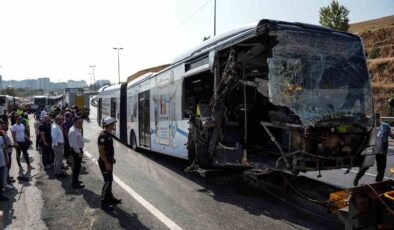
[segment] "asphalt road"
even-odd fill
[[[94,160],[98,158],[97,139],[100,130],[96,122],[96,110],[92,108],[90,122],[84,122],[85,152],[84,161],[80,179],[87,185],[84,189],[77,190],[71,189],[71,178],[58,179],[53,177],[53,169],[45,170],[40,167],[40,154],[34,150],[30,151],[35,164],[34,177],[30,187],[34,201],[32,202],[28,196],[23,196],[30,205],[29,212],[24,211],[24,206],[15,199],[5,207],[0,204],[0,208],[12,208],[11,216],[7,216],[5,225],[10,229],[31,229],[33,225],[37,229],[155,229],[290,229],[339,229],[344,227],[325,219],[301,212],[296,208],[281,201],[264,192],[252,189],[246,186],[238,178],[230,180],[226,177],[218,177],[211,179],[205,179],[197,175],[185,173],[184,168],[188,165],[185,161],[151,152],[136,152],[115,140],[115,155],[117,162],[114,167],[115,181],[113,187],[113,192],[115,196],[122,199],[123,203],[116,208],[114,212],[108,213],[100,209],[100,197],[103,181],[98,167]],[[345,187],[351,187],[355,173],[344,174],[345,170],[322,171],[322,180]],[[360,182],[365,183],[374,181],[375,168],[371,168]],[[388,167],[393,167],[393,156],[389,155]],[[26,215],[34,209],[39,215]],[[316,178],[317,173],[307,173],[309,177]],[[28,217],[21,220],[20,215]]]
[[[352,168],[348,174],[347,169],[343,169],[324,171],[321,172],[322,178],[317,178],[318,172],[310,172],[306,174],[309,177],[322,181],[340,186],[344,188],[348,188],[353,187],[353,180],[359,169],[357,168]],[[390,176],[390,168],[394,167],[394,140],[390,139],[389,142],[389,148],[388,152],[386,169],[385,174],[385,179],[394,178],[394,175]],[[365,184],[375,183],[376,173],[377,175],[376,166],[376,161],[373,166],[369,168],[369,169],[361,179],[358,185]]]
[[[136,152],[118,142],[114,142],[117,162],[114,169],[114,174],[121,180],[178,226],[184,229],[332,229],[339,225],[309,217],[298,210],[260,191],[252,191],[238,180],[208,180],[196,175],[185,173],[184,168],[188,165],[185,161],[151,152]],[[143,226],[160,229],[165,227],[162,222],[158,222],[158,218],[150,213],[148,214],[146,209],[117,184],[114,184],[115,194],[125,200],[119,207],[126,213],[135,213]],[[96,124],[95,109],[91,108],[91,123],[84,122],[85,137],[88,142],[85,149],[89,155],[97,159],[98,155],[96,140],[100,130]],[[89,163],[87,169],[89,181],[96,180],[101,181],[97,166]],[[100,194],[96,188],[95,194]]]

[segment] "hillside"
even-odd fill
[[[390,114],[390,108],[388,104],[388,100],[394,97],[394,15],[377,19],[351,24],[350,30],[348,31],[359,35],[362,37],[367,54],[368,60],[368,65],[371,76],[374,95],[375,105],[376,111],[381,113],[383,116],[394,115],[394,114]]]

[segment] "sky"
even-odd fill
[[[127,77],[140,70],[154,66],[169,63],[177,56],[200,43],[204,36],[213,36],[214,0],[83,0],[0,0],[0,73],[4,80],[18,80],[48,77],[54,82],[70,80],[84,80],[90,83],[92,78],[90,65],[95,65],[95,78],[118,82],[118,65],[117,52],[113,47],[122,47],[120,54],[120,71],[121,81],[125,81]],[[265,18],[286,21],[319,24],[319,8],[330,4],[330,0],[217,0],[217,35],[233,28]],[[350,9],[349,18],[351,23],[387,16],[394,15],[394,0],[339,0],[339,3]]]

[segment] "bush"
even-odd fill
[[[373,47],[368,55],[368,58],[373,59],[378,58],[380,55],[380,48],[376,47],[374,47],[374,49]]]

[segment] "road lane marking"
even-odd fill
[[[153,215],[160,221],[170,229],[173,230],[182,230],[182,228],[166,216],[160,211],[140,195],[134,190],[130,187],[118,177],[114,174],[113,175],[114,181],[121,187],[132,197],[139,203],[144,207]],[[94,162],[98,165],[97,161],[90,153],[85,150],[85,154]]]
[[[377,175],[369,173],[366,173],[364,174],[372,177],[376,177]],[[351,172],[358,173],[358,171],[354,170],[350,170]],[[384,176],[384,179],[391,179],[391,178]],[[347,171],[347,169],[343,169],[341,170]]]

